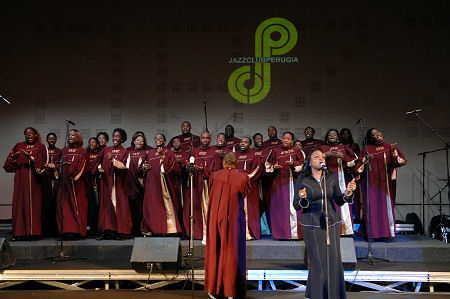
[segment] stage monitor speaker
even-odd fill
[[[173,237],[149,237],[147,238],[135,238],[135,239],[130,262],[133,269],[137,271],[142,270],[147,271],[174,270],[178,270],[181,265],[181,260],[180,239]]]
[[[15,265],[16,261],[11,248],[5,238],[0,238],[0,268],[3,269],[13,265]]]
[[[357,261],[354,243],[354,241],[352,237],[342,237],[340,238],[341,256],[344,270],[352,270],[356,269],[356,265]]]

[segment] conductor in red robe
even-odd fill
[[[43,195],[42,188],[42,178],[48,155],[46,147],[40,141],[40,136],[37,130],[31,127],[27,127],[24,132],[25,138],[25,142],[20,142],[15,145],[9,154],[4,164],[3,168],[8,172],[15,173],[12,214],[12,230],[13,238],[10,240],[28,240],[32,238],[38,238],[41,234],[41,212]]]
[[[212,174],[209,181],[210,199],[208,208],[207,227],[207,239],[205,253],[205,289],[209,294],[214,296],[237,297],[245,296],[246,290],[246,233],[245,222],[244,199],[250,188],[250,183],[247,176],[235,169],[237,162],[235,154],[230,152],[225,155],[223,159],[223,169]]]
[[[82,147],[83,143],[82,136],[78,130],[70,130],[68,133],[67,147],[63,149],[62,173],[59,175],[57,187],[57,218],[58,229],[64,239],[74,240],[86,236],[87,223],[88,201],[86,183],[86,176],[84,175],[87,170],[87,153],[86,149]]]

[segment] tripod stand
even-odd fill
[[[375,260],[382,261],[389,261],[382,258],[378,258],[374,256],[372,249],[372,239],[370,223],[370,211],[369,188],[369,181],[371,169],[370,160],[370,155],[367,149],[368,141],[366,136],[363,131],[363,126],[364,128],[363,122],[364,118],[362,116],[358,121],[359,128],[360,130],[361,136],[365,136],[363,140],[362,145],[365,150],[365,154],[366,164],[365,168],[366,178],[366,207],[365,216],[367,220],[366,223],[367,236],[368,246],[368,251],[366,256],[362,258],[358,258],[359,261],[366,262],[370,264],[370,265],[374,265]]]

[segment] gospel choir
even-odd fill
[[[334,176],[341,192],[345,192],[347,184],[355,177],[360,187],[354,192],[355,198],[354,202],[333,206],[340,217],[340,234],[353,235],[353,221],[362,221],[360,233],[366,236],[366,229],[370,226],[370,237],[390,241],[395,235],[394,207],[396,188],[396,168],[405,165],[407,161],[397,145],[385,143],[381,132],[374,128],[367,131],[367,145],[361,149],[354,141],[350,129],[329,129],[323,141],[314,138],[315,130],[311,127],[305,128],[305,140],[296,140],[292,132],[285,132],[279,140],[275,126],[268,126],[268,140],[263,141],[263,134],[257,133],[250,137],[236,138],[232,125],[226,125],[224,133],[217,134],[215,146],[210,146],[211,134],[205,131],[199,137],[191,133],[191,124],[186,121],[181,124],[181,135],[173,137],[166,145],[166,137],[162,134],[155,134],[153,147],[148,145],[145,134],[139,131],[134,134],[128,149],[123,146],[127,139],[127,133],[119,127],[113,131],[112,146],[107,146],[109,135],[104,131],[88,140],[87,148],[83,147],[83,138],[77,129],[70,130],[67,137],[67,147],[61,150],[55,146],[57,139],[56,134],[49,133],[46,139],[48,146],[44,145],[37,130],[31,127],[24,129],[25,141],[17,143],[10,152],[3,166],[7,172],[15,173],[12,213],[13,240],[31,240],[60,234],[63,238],[73,240],[85,238],[87,234],[98,235],[98,239],[122,239],[138,236],[190,235],[189,221],[191,196],[193,201],[194,239],[206,240],[209,197],[209,177],[223,168],[222,159],[227,152],[234,152],[236,156],[236,170],[247,176],[250,187],[244,198],[246,240],[260,239],[261,235],[272,234],[273,240],[303,239],[300,222],[302,208],[294,209],[294,185],[302,169],[309,150],[318,147],[324,154],[328,168]],[[368,157],[371,169],[367,176]]]

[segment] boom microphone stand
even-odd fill
[[[370,212],[369,189],[369,181],[371,169],[370,162],[370,155],[367,149],[368,140],[366,136],[363,131],[363,123],[364,119],[362,116],[357,123],[359,126],[360,132],[362,136],[365,136],[362,145],[365,150],[366,165],[365,169],[366,173],[366,215],[367,219],[366,224],[367,235],[368,245],[368,251],[367,256],[362,258],[358,258],[358,260],[367,262],[371,265],[374,265],[374,260],[389,261],[385,259],[374,257],[372,249],[371,227],[370,226]]]
[[[323,200],[325,221],[326,231],[326,268],[327,274],[326,272],[327,278],[327,298],[329,298],[330,286],[330,256],[329,252],[330,244],[329,221],[328,206],[327,192],[326,181],[326,173],[327,169],[326,165],[322,165],[322,172],[321,174],[323,182],[324,189],[323,192]]]

